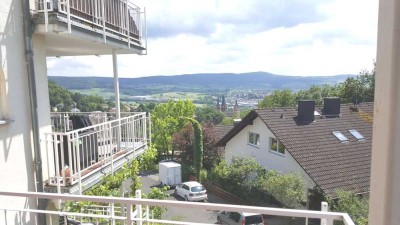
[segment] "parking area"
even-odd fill
[[[217,223],[217,211],[211,211],[198,209],[184,208],[168,208],[166,212],[163,215],[163,219],[173,220],[178,221],[188,221],[202,223]],[[160,183],[159,179],[158,174],[154,173],[155,174],[146,174],[141,176],[142,186],[142,193],[149,193],[152,187],[159,187]],[[231,204],[231,203],[217,196],[212,193],[208,192],[208,202],[213,203]],[[171,188],[167,193],[171,195],[168,198],[168,200],[185,201],[181,197],[173,195],[174,189]]]
[[[217,211],[211,211],[199,209],[187,208],[168,208],[164,214],[162,219],[165,219],[177,221],[188,221],[192,222],[201,223],[217,224]],[[288,224],[295,225],[302,225],[306,224],[304,218],[281,217],[275,216],[268,216],[264,215],[264,222],[269,225],[284,225]],[[142,183],[142,187],[141,189],[143,193],[149,193],[152,187],[159,187],[160,183],[159,178],[157,173],[152,173],[150,174],[143,174],[140,178]],[[226,199],[221,198],[210,192],[208,192],[208,202],[212,203],[227,204],[234,204]],[[178,196],[173,195],[175,189],[171,188],[167,193],[169,194],[168,200],[184,201],[184,199]],[[319,221],[309,221],[308,224],[313,225],[319,224]]]

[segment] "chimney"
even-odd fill
[[[307,122],[314,121],[315,102],[314,100],[299,100],[298,103],[298,119],[301,121]]]
[[[341,101],[339,97],[328,97],[324,98],[324,105],[322,111],[323,115],[339,115],[340,113],[340,109]]]

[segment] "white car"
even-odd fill
[[[252,213],[248,213],[230,212],[222,211],[217,214],[217,222],[218,224],[239,225],[264,225],[264,220],[262,215],[260,214]]]
[[[188,181],[190,182],[185,182],[180,184],[176,186],[174,194],[177,195],[181,196],[183,198],[187,201],[204,201],[208,199],[206,190],[203,185],[195,181]]]

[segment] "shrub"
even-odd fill
[[[277,172],[273,170],[269,170],[264,178],[261,182],[261,186],[262,190],[273,196],[275,199],[285,205],[286,207],[293,208],[300,206],[300,204],[306,200],[305,192],[304,183],[300,174],[294,173],[290,173],[282,174]]]
[[[351,192],[340,190],[336,192],[338,198],[334,200],[333,199],[329,199],[328,201],[332,211],[349,213],[348,214],[352,219],[357,225],[368,225],[368,209],[369,205],[367,200],[362,198]],[[344,224],[342,223],[335,223],[338,224]]]
[[[138,157],[139,165],[139,170],[143,172],[144,171],[149,171],[149,170],[153,171],[157,171],[158,167],[157,158],[158,160],[158,153],[157,149],[153,146],[152,146],[146,150],[143,154]]]

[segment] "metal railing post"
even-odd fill
[[[130,23],[129,25],[130,21],[130,17],[128,4],[128,0],[125,0],[126,10],[126,29],[127,33],[128,45],[128,49],[130,49]]]
[[[326,202],[321,202],[321,211],[324,212],[328,212],[328,203]],[[328,225],[328,223],[327,219],[323,218],[325,219],[321,219],[320,225]]]
[[[102,22],[103,28],[103,40],[105,44],[106,42],[106,22],[105,9],[105,5],[104,0],[101,0],[102,14],[103,24]]]
[[[111,160],[111,174],[114,174],[114,170],[113,157],[113,147],[111,147],[110,152],[111,150],[110,154]],[[110,121],[109,125],[109,129],[111,137],[111,143],[113,143],[114,132],[113,131],[112,123]]]
[[[150,213],[149,209],[149,205],[146,205],[146,224],[148,225],[149,223],[149,211]]]
[[[132,217],[132,208],[133,210],[132,204],[128,204],[127,209],[127,225],[131,225],[133,224]]]
[[[149,111],[148,115],[149,127],[149,136],[150,148],[152,144],[152,135],[151,130],[152,126],[151,115]]]
[[[109,213],[111,213],[112,225],[115,225],[115,217],[114,219],[115,215],[114,203],[111,203],[110,208],[111,212]]]
[[[145,144],[146,138],[146,119],[142,114],[141,119],[141,136],[143,144]]]
[[[146,8],[144,6],[144,27],[145,31],[144,29],[145,35],[145,46],[146,56],[148,51],[147,40],[147,23],[146,12]],[[140,26],[141,34],[143,33],[142,30],[143,30],[142,26]],[[140,35],[139,37],[141,40],[142,35]]]
[[[138,225],[142,225],[142,205],[138,204],[137,206],[136,204],[137,214],[137,218],[139,219],[137,223]],[[136,189],[135,196],[137,199],[141,199],[141,190],[137,190]]]
[[[66,0],[67,14],[68,29],[68,33],[72,34],[70,33],[72,33],[71,26],[71,22],[70,7],[69,0]]]
[[[59,162],[60,164],[59,155],[59,148],[57,146],[57,134],[53,135],[53,137],[54,141],[53,142],[53,147],[55,150],[55,160],[56,158],[55,166],[56,174],[55,172],[55,176],[56,182],[55,180],[57,187],[57,192],[60,193],[61,193],[60,174],[60,167]],[[61,147],[61,143],[59,141],[60,145]]]
[[[45,0],[43,2],[44,9],[45,19],[45,32],[48,32],[48,16],[47,1]]]
[[[50,182],[51,176],[50,167],[49,162],[52,162],[50,161],[49,152],[49,143],[50,141],[48,139],[49,134],[45,134],[45,141],[46,145],[45,146],[46,151],[47,163],[48,161],[47,170],[47,176],[49,180],[49,184],[51,184],[51,180]],[[53,157],[54,159],[54,155],[53,153]]]
[[[96,5],[97,1],[98,0],[91,0],[92,14],[92,22],[95,23],[96,23],[97,7],[96,8],[97,4]]]
[[[80,148],[79,144],[80,140],[79,141],[79,136],[78,132],[76,132],[74,133],[75,139],[75,148],[77,165],[78,175],[78,181],[79,191],[79,195],[82,195],[82,184],[80,162],[81,161],[80,156]]]

